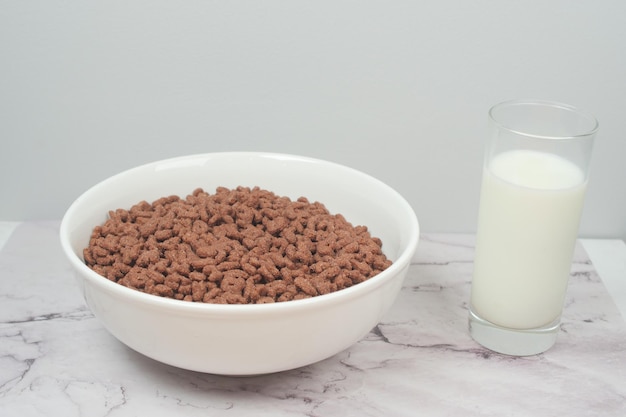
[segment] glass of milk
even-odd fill
[[[534,355],[548,350],[556,341],[588,179],[589,165],[594,138],[599,125],[594,117],[569,105],[543,101],[515,100],[499,104],[490,109],[489,116],[491,135],[488,141],[484,161],[469,321],[470,332],[475,341],[496,352],[518,356]]]

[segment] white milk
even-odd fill
[[[472,310],[482,318],[500,326],[517,329],[537,328],[549,324],[559,318],[563,305],[582,208],[586,185],[583,172],[574,164],[558,156],[532,151],[516,150],[497,155],[485,171],[482,185],[473,281],[472,286]]]

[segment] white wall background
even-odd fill
[[[579,106],[595,114],[601,123],[581,230],[582,237],[626,237],[626,1],[537,0],[525,1],[448,0],[428,1],[356,1],[334,0],[300,1],[172,1],[156,0],[120,1],[0,1],[0,220],[60,219],[68,205],[89,186],[117,172],[148,161],[192,153],[234,150],[258,150],[294,153],[336,161],[375,175],[401,192],[414,206],[424,231],[471,232],[475,230],[487,108],[509,98],[535,98],[556,100]]]

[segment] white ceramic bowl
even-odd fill
[[[94,314],[115,337],[131,348],[158,361],[182,368],[203,372],[228,375],[253,375],[293,369],[325,359],[349,347],[368,333],[391,307],[401,287],[419,239],[418,221],[410,205],[394,190],[380,181],[353,169],[330,162],[283,154],[234,152],[194,155],[151,163],[118,174],[94,186],[78,198],[68,209],[61,224],[60,237],[63,249],[76,273],[86,302]],[[212,193],[218,185],[232,188],[239,186],[256,186],[296,199],[301,196],[323,203],[333,213],[342,213],[353,225],[364,225],[383,242],[383,252],[394,262],[387,270],[362,283],[337,292],[308,299],[261,305],[223,305],[185,302],[146,294],[109,281],[84,265],[82,253],[95,226],[105,221],[109,210],[128,208],[142,200],[153,201],[161,197],[174,194],[184,197],[199,186]]]

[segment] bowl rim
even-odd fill
[[[225,317],[224,313],[234,316],[242,315],[279,314],[286,311],[303,310],[336,304],[372,291],[399,274],[403,268],[408,267],[419,242],[420,227],[416,214],[405,198],[394,189],[377,178],[356,169],[330,161],[286,153],[235,151],[193,154],[158,160],[136,166],[113,175],[97,183],[86,190],[69,206],[62,219],[59,232],[62,249],[77,275],[109,293],[153,308],[173,310],[190,313],[215,314]],[[138,171],[160,166],[192,161],[196,159],[205,161],[210,158],[223,158],[228,156],[276,159],[328,165],[351,172],[370,181],[376,182],[396,197],[406,215],[407,225],[411,238],[400,253],[397,259],[385,270],[365,281],[345,289],[304,299],[262,304],[219,304],[187,301],[154,295],[126,287],[110,280],[94,271],[85,264],[81,256],[75,253],[70,242],[70,223],[81,202],[107,184]]]

